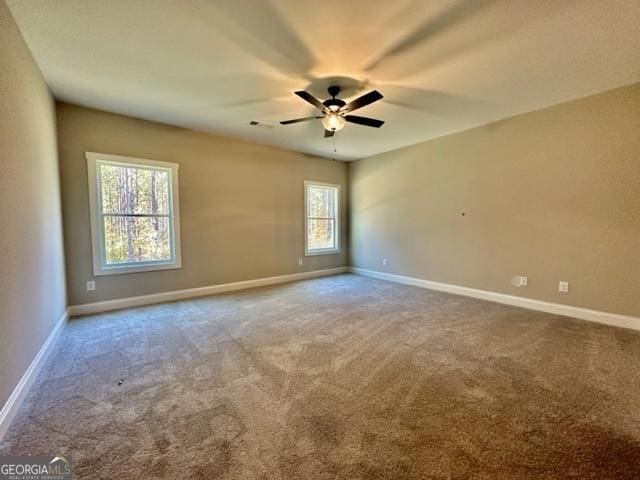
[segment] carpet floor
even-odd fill
[[[77,479],[442,479],[599,479],[640,479],[640,332],[616,328],[348,274],[71,319],[0,446],[3,454],[71,454]]]

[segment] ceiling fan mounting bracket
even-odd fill
[[[341,89],[340,87],[336,85],[333,85],[328,87],[328,93],[334,98],[340,93]]]

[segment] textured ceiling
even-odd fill
[[[485,0],[481,1],[371,0],[7,0],[10,7],[55,96],[64,101],[176,125],[224,134],[339,159],[356,159],[480,125],[495,120],[640,81],[640,0]],[[326,98],[326,88],[336,76],[346,89],[345,98],[376,87],[386,98],[356,113],[386,120],[381,130],[349,124],[333,138],[324,139],[320,120],[281,127],[277,121],[314,114],[314,109],[291,93],[306,88],[318,97]],[[250,127],[251,119],[277,126],[273,128]]]

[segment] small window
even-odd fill
[[[86,154],[88,173],[94,275],[102,275],[179,268],[181,264],[179,211],[178,204],[178,164],[88,152]]]
[[[339,253],[339,198],[340,186],[310,181],[305,181],[305,255],[312,255]]]

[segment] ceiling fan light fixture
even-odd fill
[[[340,130],[345,126],[346,122],[345,118],[338,114],[331,113],[322,118],[322,123],[326,130],[332,131],[334,132]]]

